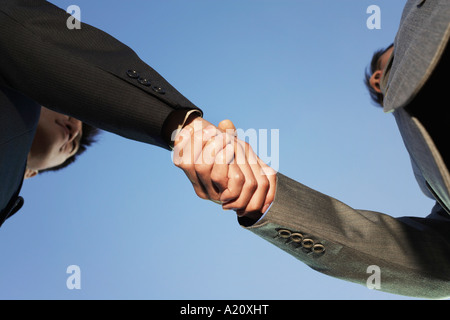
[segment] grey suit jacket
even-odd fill
[[[379,266],[381,274],[381,290],[402,295],[429,298],[450,298],[450,217],[442,208],[450,208],[450,184],[449,173],[440,154],[424,126],[404,109],[414,98],[429,78],[447,45],[450,27],[450,0],[409,0],[405,7],[394,45],[395,50],[384,79],[385,112],[393,112],[413,164],[418,180],[427,194],[434,196],[442,206],[437,204],[426,218],[405,217],[395,218],[381,213],[354,209],[333,198],[311,189],[279,173],[276,196],[271,208],[261,220],[252,225],[245,219],[238,220],[244,227],[284,250],[317,271],[331,276],[366,285],[369,277],[368,268],[373,265]]]

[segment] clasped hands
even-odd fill
[[[239,217],[246,217],[256,220],[268,209],[275,197],[276,179],[276,172],[257,157],[249,144],[239,139],[236,134],[236,130],[232,122],[228,120],[222,121],[217,127],[202,118],[198,117],[188,123],[179,131],[173,134],[172,138],[174,142],[173,161],[176,166],[182,169],[192,184],[196,193],[200,198],[211,200],[222,205],[223,210],[234,210]]]

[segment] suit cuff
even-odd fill
[[[202,111],[198,109],[178,109],[170,113],[165,122],[162,129],[162,135],[165,141],[172,151],[174,147],[174,139],[178,133],[182,130],[188,120],[191,116],[196,117],[203,117]]]

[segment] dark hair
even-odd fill
[[[82,136],[80,140],[79,148],[75,155],[74,155],[69,158],[63,163],[57,166],[42,170],[38,171],[41,173],[43,172],[58,171],[67,167],[76,161],[77,158],[87,150],[87,148],[97,141],[96,138],[100,132],[100,130],[87,124],[82,123]]]
[[[371,86],[370,81],[371,76],[377,71],[381,69],[380,64],[380,60],[381,56],[391,48],[392,48],[394,44],[391,44],[391,45],[384,49],[380,49],[376,51],[375,52],[372,57],[372,59],[370,65],[365,71],[365,75],[364,82],[368,90],[369,90],[370,96],[373,102],[377,105],[382,107],[383,105],[383,98],[384,100],[383,94],[378,92]]]

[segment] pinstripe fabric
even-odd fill
[[[170,150],[169,143],[161,136],[165,123],[173,111],[183,109],[201,111],[173,87],[160,75],[142,60],[128,47],[107,34],[87,24],[82,24],[81,29],[69,30],[66,24],[69,14],[44,0],[0,0],[0,99],[3,123],[15,123],[13,127],[4,125],[0,130],[0,169],[1,189],[0,201],[1,223],[18,201],[27,156],[34,134],[34,126],[22,131],[19,136],[16,132],[24,119],[17,115],[26,108],[31,117],[43,106],[58,112],[69,115],[98,128],[138,141],[150,144]],[[15,99],[4,98],[3,92],[16,92]]]
[[[129,48],[107,34],[85,23],[80,30],[70,30],[66,27],[67,13],[46,1],[36,0],[0,0],[0,73],[4,84],[16,89],[42,105],[59,112],[67,114],[99,128],[135,140],[156,145],[168,149],[167,143],[163,141],[160,136],[164,122],[172,111],[180,108],[197,109],[194,105],[169,84],[165,79],[143,61]],[[133,78],[127,75],[128,70],[136,71],[140,78]],[[150,80],[151,86],[142,84],[139,79]],[[163,92],[156,92],[154,88],[162,88]]]

